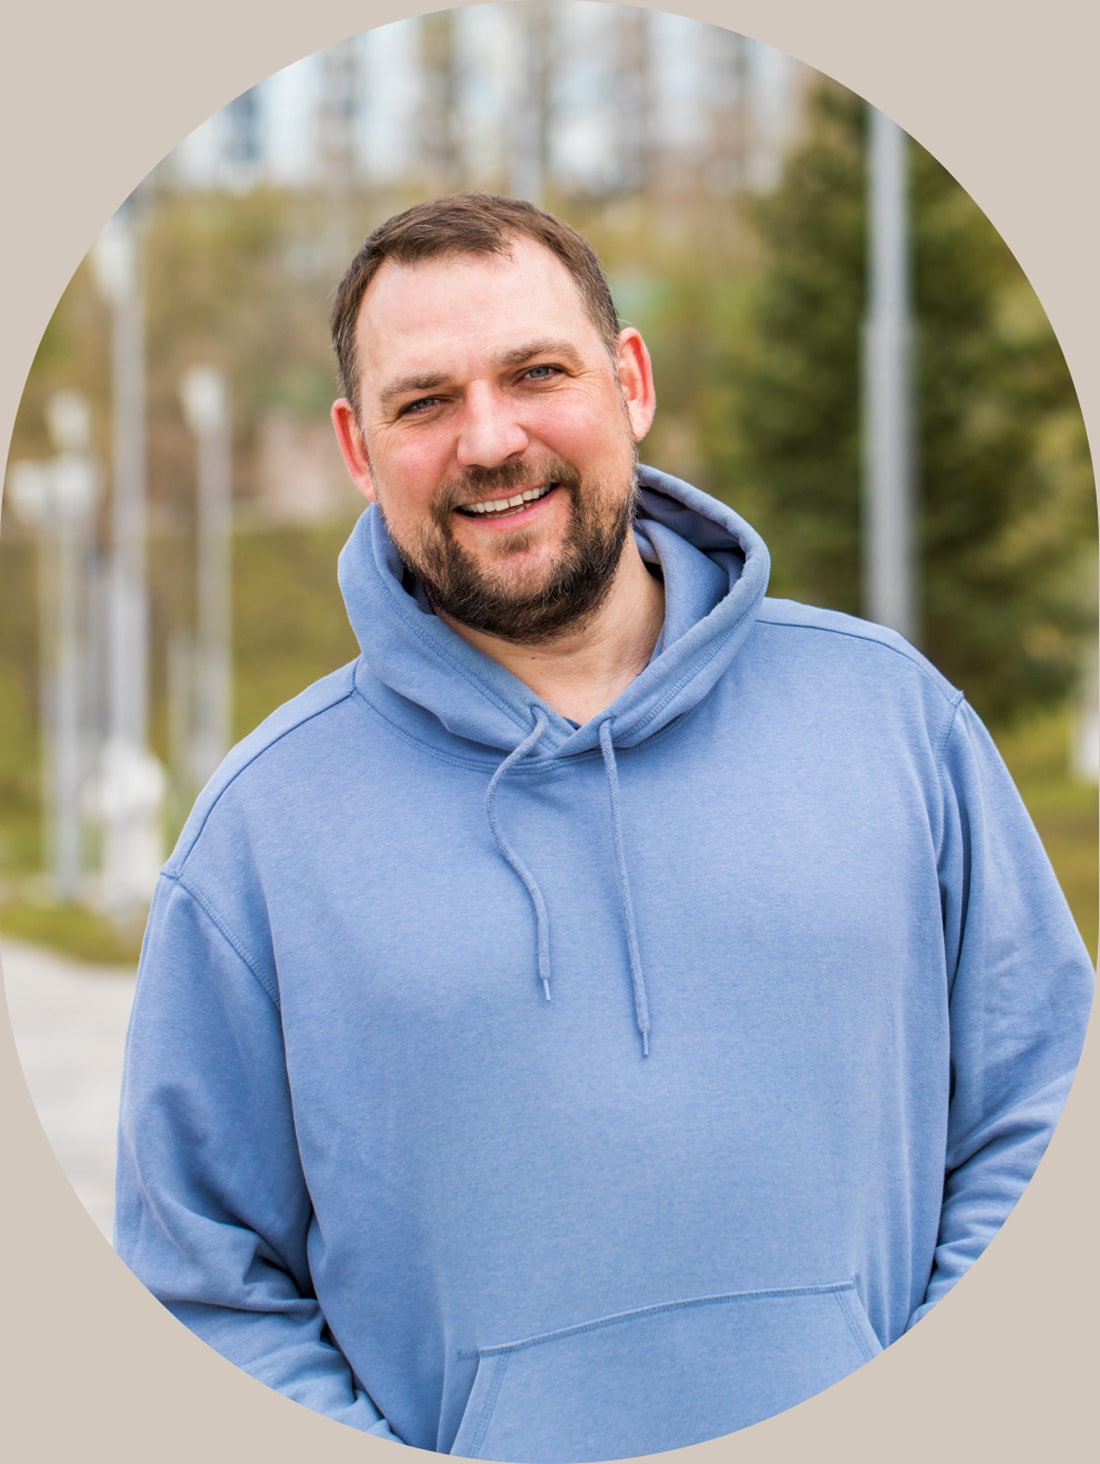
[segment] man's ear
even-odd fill
[[[349,474],[359,491],[371,502],[376,500],[368,456],[354,408],[345,397],[334,402],[331,412],[331,418],[338,443]]]
[[[617,363],[619,380],[635,441],[639,443],[650,429],[656,407],[656,399],[651,360],[644,340],[636,329],[630,326],[619,333],[617,348]]]

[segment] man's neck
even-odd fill
[[[610,705],[648,664],[664,620],[664,588],[661,580],[646,569],[633,536],[629,534],[609,594],[594,617],[580,628],[542,644],[519,644],[473,629],[444,615],[440,617],[458,634],[500,664],[567,719],[582,725]]]

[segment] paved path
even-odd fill
[[[20,1062],[41,1123],[73,1189],[105,1235],[110,1236],[112,1219],[116,1126],[124,1040],[134,985],[133,972],[118,968],[94,967],[5,938],[2,944],[3,981]]]

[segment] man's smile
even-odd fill
[[[488,499],[458,506],[457,511],[467,516],[492,517],[510,516],[547,496],[559,484],[552,482],[527,489],[504,499]]]

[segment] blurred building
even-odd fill
[[[178,185],[242,190],[263,183],[308,187],[384,186],[415,179],[429,192],[464,186],[489,186],[517,192],[538,193],[547,178],[560,188],[601,193],[651,187],[696,171],[699,160],[711,191],[766,187],[773,179],[794,124],[807,70],[775,49],[699,21],[654,11],[573,0],[532,0],[525,5],[487,4],[404,20],[363,33],[287,67],[230,102],[180,143],[163,165],[167,178]],[[517,149],[537,157],[517,164]]]

